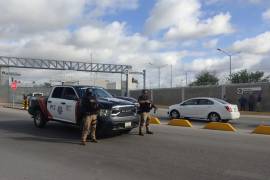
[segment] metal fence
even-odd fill
[[[241,96],[245,97],[247,100],[246,108],[248,108],[248,102],[251,95],[255,98],[255,110],[262,111],[270,111],[270,83],[259,83],[255,84],[237,84],[217,86],[186,87],[175,88],[152,89],[150,92],[151,97],[155,104],[160,105],[166,106],[178,103],[187,99],[195,97],[214,97],[227,100],[229,102],[235,104],[239,104],[239,100]],[[0,103],[12,102],[13,96],[16,103],[21,103],[22,101],[23,94],[27,94],[35,92],[41,92],[45,94],[43,95],[48,95],[51,89],[52,88],[46,87],[18,87],[14,93],[9,87],[1,85],[0,88]],[[141,94],[141,90],[130,90],[130,96],[136,98]],[[111,93],[115,95],[124,95],[120,90],[107,90]],[[258,100],[261,99],[261,101]]]
[[[270,111],[270,83],[257,83],[255,84],[236,84],[217,86],[208,86],[192,87],[172,88],[154,89],[150,90],[152,99],[156,105],[160,105],[167,106],[179,103],[187,99],[197,97],[211,97],[223,99],[233,104],[239,105],[239,100],[242,96],[248,101],[245,105],[247,111],[248,110],[251,97],[253,97],[254,108],[252,109],[255,111]],[[141,94],[141,90],[137,90],[135,91],[131,91],[130,94],[132,97],[137,98]]]

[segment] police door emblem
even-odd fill
[[[59,113],[57,114],[62,114],[63,111],[62,106],[58,106],[57,112]]]

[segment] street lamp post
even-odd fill
[[[228,56],[230,61],[230,76],[229,74],[230,78],[232,74],[232,56],[237,54],[241,52],[237,52],[233,54],[226,51],[220,48],[217,48],[217,50]]]
[[[171,76],[171,82],[170,80],[171,85],[171,89],[173,86],[173,76],[172,71],[173,73],[172,68],[172,63],[171,65],[171,74],[170,72]]]
[[[224,50],[223,50],[219,48],[217,50],[223,53],[229,57],[230,63],[230,78],[231,76],[232,71],[231,68],[232,70],[231,60],[232,54],[229,53]]]

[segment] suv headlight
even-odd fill
[[[100,109],[99,114],[99,116],[110,116],[111,112],[111,110],[107,109]]]

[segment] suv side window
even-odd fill
[[[54,87],[53,93],[51,97],[54,98],[61,98],[62,93],[64,88],[62,87],[56,87],[55,89]]]
[[[74,89],[70,87],[66,87],[64,90],[63,97],[61,98],[69,100],[74,100],[78,97],[77,96],[74,90],[72,90]]]
[[[182,105],[198,105],[198,100],[196,99],[192,99],[190,100],[189,100],[183,103]]]
[[[207,99],[199,99],[199,105],[212,105],[215,104],[211,101]]]

